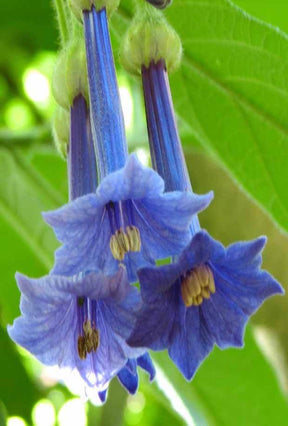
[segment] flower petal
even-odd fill
[[[244,343],[244,333],[246,324],[248,320],[248,317],[237,304],[230,300],[226,299],[218,287],[215,294],[208,300],[204,300],[200,308],[199,308],[205,320],[207,328],[211,336],[218,346],[223,349],[229,347],[243,347]]]
[[[127,341],[128,344],[134,347],[144,346],[156,350],[161,350],[169,346],[171,338],[171,333],[173,329],[175,320],[178,321],[179,307],[179,293],[174,286],[170,290],[162,294],[152,294],[148,303],[144,303],[141,309],[137,315],[137,321],[134,329]]]
[[[209,261],[214,262],[221,262],[225,260],[225,249],[223,245],[217,241],[212,238],[205,230],[201,230],[201,231],[195,234],[192,239],[190,243],[183,251],[179,257],[179,264],[183,271],[191,269],[201,264]]]
[[[134,200],[155,196],[164,192],[164,184],[163,180],[156,172],[149,168],[142,165],[135,154],[131,154],[123,168],[111,173],[106,177],[102,181],[98,187],[97,194],[103,205],[104,205],[110,202],[122,201],[131,199]]]
[[[131,373],[131,371],[127,368],[125,367],[121,369],[117,375],[120,382],[128,391],[130,394],[134,394],[137,392],[138,386],[138,376],[137,371],[135,375]]]
[[[16,319],[12,326],[8,326],[8,332],[10,336],[14,341],[28,350],[42,362],[47,365],[57,365],[65,367],[71,367],[75,366],[74,352],[74,346],[76,327],[76,311],[73,297],[66,297],[51,285],[50,277],[40,280],[32,280],[18,273],[16,277],[19,288],[22,292],[21,299],[21,306],[22,316]]]
[[[174,192],[166,193],[153,198],[144,198],[140,200],[132,201],[135,208],[135,223],[139,230],[143,246],[153,259],[158,259],[177,254],[187,245],[191,237],[189,226],[195,214],[208,206],[212,198],[212,193],[202,196],[198,196],[189,192],[178,192]]]
[[[102,403],[106,402],[107,397],[107,393],[108,389],[106,389],[103,391],[98,392],[99,399],[100,399]]]
[[[164,265],[160,267],[150,267],[142,268],[137,271],[137,274],[139,278],[141,289],[141,294],[143,301],[149,303],[149,302],[153,303],[153,301],[157,295],[161,298],[163,293],[167,291],[179,278],[181,275],[181,271],[177,263],[173,263],[175,264]]]
[[[246,242],[238,242],[230,245],[227,249],[227,260],[231,268],[258,267],[262,264],[262,258],[261,254],[267,241],[267,237],[260,237],[255,240],[250,241]]]
[[[198,307],[193,307],[186,310],[186,314],[184,319],[177,331],[174,333],[172,342],[168,349],[169,355],[173,361],[188,381],[191,380],[201,363],[211,351],[213,347],[213,341],[207,329],[200,310]]]
[[[246,315],[252,315],[262,304],[267,298],[275,294],[283,294],[283,289],[275,279],[268,273],[259,269],[252,271],[242,269],[233,271],[218,267],[214,271],[214,273],[217,287],[219,287],[226,298],[237,304]]]
[[[137,365],[139,366],[147,372],[149,372],[148,373],[150,377],[150,381],[153,381],[154,377],[155,379],[156,371],[151,358],[147,351],[145,354],[140,357],[137,358]]]

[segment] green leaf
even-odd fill
[[[288,12],[288,3],[282,0],[275,0],[272,2],[269,0],[261,0],[263,1],[255,0],[234,0],[235,5],[236,4],[251,14],[263,20],[279,27],[284,31],[288,32],[288,22],[287,18]]]
[[[0,28],[1,40],[13,40],[14,37],[19,44],[25,45],[26,47],[31,48],[31,46],[43,49],[55,49],[57,45],[57,25],[54,19],[54,13],[50,1],[43,1],[31,0],[29,3],[29,8],[25,7],[25,3],[20,3],[16,0],[12,0],[3,4],[2,12],[0,16]]]
[[[286,160],[288,153],[288,37],[276,29],[251,17],[226,0],[180,0],[166,11],[169,20],[181,36],[184,49],[184,56],[181,69],[171,78],[173,99],[181,116],[189,125],[194,136],[208,149],[216,154],[225,164],[241,184],[278,222],[283,228],[288,229],[288,179]]]
[[[58,207],[64,203],[65,198],[51,186],[48,180],[35,170],[22,151],[0,149],[0,178],[2,183],[0,191],[0,207],[1,217],[0,226],[3,248],[1,255],[0,264],[2,273],[1,282],[1,296],[0,305],[3,323],[11,322],[18,313],[19,293],[14,278],[16,270],[32,276],[44,275],[52,265],[54,251],[57,246],[57,242],[52,230],[43,220],[40,212]],[[52,175],[53,169],[55,176],[59,175],[59,171],[55,170],[55,165],[58,166],[58,162],[50,162],[49,167],[42,160],[42,166],[46,173]],[[61,171],[66,166],[64,162]]]
[[[62,197],[51,188],[47,183],[33,168],[27,161],[23,155],[15,150],[13,151],[2,149],[0,152],[0,181],[6,184],[1,186],[0,199],[0,207],[2,215],[13,228],[17,230],[30,248],[35,251],[36,255],[46,268],[51,266],[53,250],[56,248],[56,241],[51,230],[44,222],[41,218],[41,212],[44,210],[55,208],[61,204]]]
[[[185,381],[182,376],[164,352],[154,354],[153,358],[157,361],[176,389],[197,424],[229,426],[253,426],[257,425],[266,426],[273,424],[280,426],[287,424],[288,408],[285,398],[281,392],[273,372],[254,342],[250,332],[246,332],[246,344],[244,349],[230,349],[222,351],[216,348],[199,369],[191,383]],[[198,420],[195,416],[195,408],[198,408]],[[200,416],[202,411],[202,420]]]
[[[0,326],[0,378],[0,405],[2,401],[7,410],[9,416],[17,415],[25,418],[31,424],[31,413],[33,406],[41,396],[41,392],[39,390],[31,380],[21,362],[21,358],[15,350],[15,346],[10,339],[5,331]],[[1,424],[1,413],[0,416],[0,426]],[[4,413],[0,407],[0,412]]]

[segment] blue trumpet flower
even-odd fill
[[[243,346],[243,338],[246,324],[250,317],[269,296],[283,292],[282,287],[268,272],[261,270],[262,258],[261,254],[267,238],[261,237],[251,242],[241,242],[230,245],[227,249],[201,229],[197,216],[194,216],[190,229],[190,241],[180,255],[173,258],[172,264],[158,267],[145,267],[138,270],[143,302],[135,328],[127,341],[130,346],[145,346],[154,350],[168,349],[170,357],[186,378],[190,380],[200,364],[211,351],[215,344],[222,348]],[[162,59],[156,64],[152,61],[148,68],[142,66],[142,74],[150,147],[153,166],[164,179],[166,190],[186,190],[192,192],[176,124],[165,63]]]
[[[21,294],[21,300],[20,307],[22,316],[16,319],[13,325],[8,328],[9,335],[16,342],[31,352],[42,362],[47,365],[56,365],[78,370],[89,386],[96,386],[100,389],[106,386],[111,378],[119,372],[126,364],[129,358],[133,359],[144,354],[144,349],[136,350],[129,347],[125,341],[131,332],[135,321],[135,313],[139,307],[139,296],[137,290],[128,284],[125,268],[121,268],[114,276],[108,276],[98,271],[71,277],[50,275],[37,279],[32,279],[20,274],[15,275]]]
[[[93,7],[90,11],[83,11],[89,87],[91,126],[95,148],[100,182],[96,192],[80,197],[58,210],[44,214],[44,218],[53,228],[59,241],[64,244],[56,253],[55,266],[52,272],[58,275],[73,275],[86,270],[92,270],[96,267],[108,274],[114,274],[122,261],[127,268],[130,282],[137,281],[136,271],[139,267],[154,263],[154,260],[179,253],[189,240],[189,225],[194,215],[206,207],[212,199],[212,194],[201,196],[186,192],[175,191],[164,195],[164,183],[157,173],[150,169],[142,166],[134,155],[128,157],[121,106],[118,89],[105,9],[98,11]]]
[[[145,346],[155,350],[161,350],[167,348],[171,358],[186,378],[190,380],[203,359],[209,354],[216,343],[221,349],[229,347],[242,347],[244,343],[243,339],[246,324],[250,317],[270,295],[284,292],[282,288],[268,272],[261,270],[260,266],[262,261],[261,253],[267,238],[261,237],[253,241],[236,243],[226,248],[214,239],[206,232],[202,230],[193,236],[192,240],[176,261],[169,265],[139,269],[138,273],[141,285],[141,292],[143,300],[143,306],[138,315],[138,320],[136,326],[127,343],[133,346]]]
[[[156,172],[141,165],[135,156],[131,154],[124,168],[110,174],[102,180],[95,192],[79,198],[55,211],[45,213],[44,218],[53,228],[59,241],[64,244],[56,252],[55,266],[52,272],[58,275],[73,275],[85,270],[92,270],[98,268],[109,274],[115,273],[121,262],[126,265],[130,282],[136,281],[136,269],[157,259],[176,254],[190,241],[189,225],[194,215],[206,207],[212,198],[212,194],[198,196],[188,192],[177,191],[164,194],[164,182]]]

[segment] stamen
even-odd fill
[[[141,242],[140,233],[139,229],[135,226],[128,226],[126,227],[126,231],[129,241],[130,251],[137,252],[139,252],[141,249]]]
[[[198,306],[202,304],[203,299],[210,299],[211,293],[214,294],[216,290],[214,278],[213,273],[208,265],[200,265],[190,271],[186,275],[182,280],[181,285],[181,292],[183,301],[186,307],[194,306]]]
[[[93,328],[92,333],[91,339],[92,341],[92,349],[95,353],[96,352],[99,346],[100,342],[100,335],[98,329]]]
[[[78,352],[79,358],[83,360],[86,359],[87,355],[86,345],[85,341],[85,337],[80,335],[79,337],[78,335],[78,340],[77,344],[78,348]]]
[[[113,256],[116,260],[122,261],[124,258],[126,252],[129,251],[129,241],[127,237],[123,230],[121,229],[115,232],[115,234],[111,236],[110,241],[110,249]],[[127,248],[128,250],[125,249]]]
[[[91,353],[92,352],[96,352],[99,346],[100,342],[99,334],[99,330],[94,327],[96,326],[91,326],[91,322],[89,319],[83,322],[83,334],[79,335],[78,338],[77,344],[78,348],[78,354],[80,359],[84,360],[87,358],[87,354]]]
[[[111,236],[110,241],[110,249],[113,256],[116,260],[123,261],[125,254],[131,251],[135,252],[141,250],[141,244],[140,233],[138,228],[134,226],[126,226],[126,232],[121,228],[117,230],[115,234]]]

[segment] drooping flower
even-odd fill
[[[201,196],[179,191],[163,194],[165,184],[156,172],[141,165],[133,154],[128,158],[122,111],[117,83],[105,8],[98,11],[92,6],[91,10],[83,12],[89,88],[91,125],[94,142],[100,182],[96,192],[77,199],[56,211],[44,214],[45,219],[53,228],[57,237],[64,245],[56,253],[54,274],[70,276],[86,270],[92,270],[96,267],[108,274],[114,274],[122,261],[126,265],[130,282],[137,280],[136,269],[148,263],[153,264],[154,260],[176,254],[185,246],[189,239],[189,224],[196,213],[207,207],[212,198],[212,194]]]
[[[37,279],[31,279],[20,274],[16,277],[21,293],[21,315],[8,330],[11,338],[29,351],[44,364],[77,369],[88,386],[96,387],[100,397],[105,400],[109,380],[116,375],[129,392],[136,393],[138,382],[137,365],[149,372],[151,381],[154,377],[155,371],[148,354],[141,350],[129,348],[125,341],[132,330],[135,319],[135,313],[140,303],[139,292],[128,284],[125,268],[116,269],[114,276],[103,274],[95,268],[93,273],[83,269],[77,276],[62,276],[53,274]],[[97,181],[96,162],[90,126],[90,118],[86,101],[80,93],[74,99],[70,112],[70,142],[68,149],[69,192],[71,200],[90,192],[95,192]]]
[[[139,296],[137,290],[128,283],[125,268],[120,268],[114,276],[108,276],[98,271],[71,277],[50,275],[37,279],[32,279],[20,274],[15,275],[21,294],[21,316],[15,320],[13,325],[8,328],[9,335],[16,342],[28,350],[46,365],[56,365],[77,369],[88,385],[95,386],[99,389],[107,387],[109,380],[125,366],[129,358],[133,359],[144,354],[144,349],[136,350],[129,347],[125,341],[131,332],[135,321],[135,313],[139,307]]]
[[[124,262],[127,268],[130,281],[135,281],[137,268],[157,259],[179,253],[184,246],[188,243],[190,234],[188,228],[193,216],[208,205],[213,195],[199,196],[186,192],[178,192],[164,193],[164,183],[157,173],[150,169],[142,166],[133,154],[124,168],[107,176],[100,184],[95,193],[81,197],[55,211],[45,213],[44,218],[53,228],[57,237],[64,245],[56,251],[54,274],[71,276],[85,270],[92,270],[96,267],[106,273],[113,274],[119,266],[119,262]]]
[[[242,347],[245,327],[249,318],[269,296],[283,292],[282,288],[270,274],[260,269],[262,260],[261,253],[267,240],[261,237],[253,241],[232,244],[227,249],[202,230],[194,235],[190,243],[182,253],[177,261],[169,265],[158,267],[143,268],[138,273],[141,285],[141,292],[144,303],[139,315],[136,327],[127,342],[133,346],[143,345],[155,350],[161,350],[167,348],[171,358],[186,378],[191,379],[199,365],[210,352],[215,344],[222,349],[229,347]]]
[[[195,215],[190,226],[190,240],[185,249],[172,259],[172,264],[158,267],[152,266],[141,268],[138,272],[143,302],[135,328],[127,341],[132,346],[144,345],[154,350],[168,349],[171,358],[186,378],[191,379],[199,365],[210,352],[215,344],[221,348],[242,346],[245,327],[249,318],[270,295],[284,292],[282,288],[268,272],[261,270],[262,252],[266,239],[261,237],[253,241],[234,243],[226,249],[222,244],[216,241],[205,231],[200,229],[199,218]],[[176,123],[165,62],[165,44],[163,49],[163,35],[168,31],[166,26],[162,34],[158,28],[158,32],[141,21],[143,26],[138,23],[131,31],[135,37],[127,36],[125,47],[126,60],[129,61],[129,53],[139,51],[153,38],[157,47],[153,51],[162,59],[156,60],[147,50],[144,62],[133,61],[133,68],[141,70],[151,157],[154,169],[161,175],[165,182],[165,190],[170,191],[181,190],[192,191]]]

